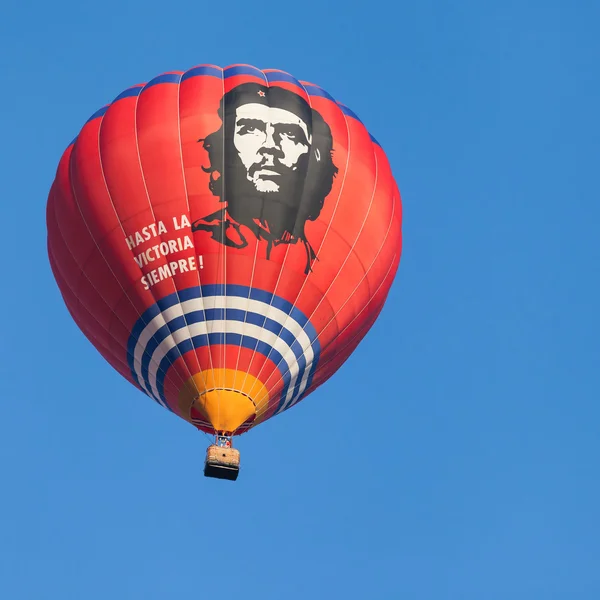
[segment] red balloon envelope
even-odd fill
[[[144,84],[129,88],[89,119],[60,161],[47,204],[48,250],[52,269],[71,316],[88,339],[118,372],[158,403],[206,432],[236,435],[295,405],[337,371],[369,330],[383,306],[399,264],[401,249],[401,198],[385,154],[354,113],[316,85],[299,81],[285,72],[238,65],[222,68],[203,64],[185,72],[167,72]]]

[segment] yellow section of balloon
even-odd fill
[[[206,421],[210,423],[217,432],[234,432],[245,422],[258,414],[264,413],[268,405],[269,394],[263,383],[255,377],[243,371],[238,370],[221,368],[202,371],[189,378],[182,387],[179,393],[178,402],[180,413],[186,420],[191,420],[190,413],[192,406],[198,410]]]

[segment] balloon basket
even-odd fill
[[[208,447],[205,461],[204,474],[207,477],[235,481],[238,477],[240,465],[240,455],[239,451],[233,448],[224,446],[217,443]]]

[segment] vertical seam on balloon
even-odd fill
[[[337,316],[345,306],[356,291],[367,277],[385,246],[392,228],[393,220],[395,209],[395,203],[394,203],[391,217],[386,234],[380,247],[371,264],[361,279],[352,292],[348,294],[348,298],[336,312],[330,321],[323,327],[319,333],[322,333],[329,324],[335,320]],[[282,405],[278,410],[276,414],[283,412],[300,401],[309,391],[311,387],[307,386],[306,390],[286,406]],[[338,337],[359,318],[368,305],[368,302],[351,321],[338,333]],[[331,344],[333,340],[320,349],[323,355],[327,349]],[[384,277],[377,289],[379,290],[385,281]],[[315,374],[322,369],[323,365],[319,365],[319,368]]]
[[[119,225],[124,237],[126,237],[124,228],[113,200],[112,195],[107,182],[103,163],[100,143],[101,133],[104,122],[103,117],[99,124],[98,133],[98,157],[103,181],[106,193]],[[86,223],[91,236],[100,254],[119,285],[123,291],[124,295],[128,300],[143,323],[147,326],[148,324],[143,315],[138,310],[125,289],[114,273],[109,262],[101,251],[97,242],[91,234],[91,231]],[[161,369],[160,367],[144,347],[144,355],[148,356],[151,363],[155,364],[158,371],[163,372],[168,380],[173,381],[172,377],[167,377],[167,371]],[[168,410],[171,410],[166,401],[158,396],[157,401]],[[80,211],[83,220],[85,220],[74,191],[74,195]],[[182,381],[178,372],[173,373]],[[139,270],[143,274],[142,268],[138,266]],[[150,292],[152,298],[156,301],[153,294]],[[141,383],[145,390],[145,384]],[[155,333],[151,338],[155,338]],[[150,396],[154,397],[153,392]]]
[[[239,367],[239,363],[241,356],[243,345],[243,341],[246,331],[245,331],[249,309],[249,305],[254,282],[254,276],[260,245],[260,241],[257,236],[256,241],[250,283],[248,290],[248,296],[246,302],[246,309],[240,342],[236,364],[236,374]],[[259,342],[257,341],[255,345],[246,371],[240,387],[241,389],[245,389],[248,373],[250,371],[256,349]],[[265,80],[266,87],[269,87],[269,83],[265,73],[261,70]],[[264,210],[264,202],[261,208],[261,217]],[[256,402],[253,398],[252,402]]]
[[[139,167],[145,192],[155,225],[157,222],[156,217],[154,212],[154,208],[151,201],[145,178],[144,171],[139,150],[138,117],[137,119],[139,100],[147,87],[147,83],[136,98],[134,112],[134,121],[135,143]],[[190,380],[192,376],[189,366],[176,342],[175,346],[185,368],[187,369]],[[181,305],[179,294],[173,275],[170,279],[173,286],[174,292],[177,298],[177,303]],[[159,304],[153,289],[153,286],[149,286],[149,290],[156,304]],[[191,336],[185,315],[183,315],[186,328],[188,332],[188,336]],[[169,323],[166,324],[175,342]],[[159,233],[159,239],[163,242],[162,233]],[[166,369],[167,371],[171,369],[173,362]],[[177,412],[179,412],[179,407],[176,402]]]
[[[273,301],[276,296],[277,291],[291,247],[289,243],[286,248],[283,260],[280,266],[277,281],[272,295],[269,304],[265,317],[264,316],[265,322],[270,316]],[[263,358],[263,363],[259,371],[257,379],[260,381],[260,376],[262,373],[270,358],[271,351],[267,356]],[[277,394],[273,395],[269,393],[270,390],[265,386],[267,390],[267,402],[269,403],[278,401]],[[249,364],[251,366],[256,354],[257,345],[255,345]],[[265,78],[266,86],[270,88],[270,83],[264,71],[261,72]],[[263,399],[259,399],[255,404],[255,411],[257,412],[257,408],[261,403]],[[242,385],[243,387],[245,385],[247,378],[248,372],[246,372]],[[269,109],[272,108],[267,94],[267,100],[269,103]],[[310,97],[307,92],[309,107],[310,105]],[[260,240],[257,240],[257,253]],[[287,318],[282,326],[282,330],[287,320]],[[305,186],[305,180],[303,180],[302,185]],[[264,203],[262,209],[264,211]]]
[[[350,132],[346,117],[340,108],[340,111],[343,116],[346,127],[348,146],[348,151],[344,173],[339,192],[333,212],[325,233],[316,254],[318,256],[324,244],[339,205],[343,192],[346,179],[348,165],[350,160],[351,148]],[[280,271],[276,285],[273,294],[275,296],[277,292],[290,248],[288,245],[284,259],[281,265]],[[307,275],[296,297],[292,303],[295,306],[310,277],[312,269]],[[290,317],[288,314],[282,326],[285,327]],[[310,95],[307,93],[309,100],[309,105],[312,110],[312,103],[310,99]],[[265,361],[259,373],[259,378],[264,368],[266,361]],[[274,403],[277,395],[268,394],[270,397],[274,396]],[[270,388],[265,385],[266,386],[270,393]],[[278,401],[281,403],[281,396]],[[275,383],[278,384],[280,380]],[[307,90],[302,86],[305,91]],[[306,323],[303,328],[306,327]]]
[[[223,295],[225,298],[225,306],[223,322],[223,335],[221,347],[222,358],[221,361],[221,372],[224,378],[226,361],[227,323],[227,310],[228,306],[227,297],[227,247],[225,243],[226,231],[225,223],[223,224],[221,232],[221,244],[223,256]],[[223,167],[221,176],[223,199],[226,199],[226,181],[225,146],[226,126],[225,122],[226,116],[226,111],[224,106],[223,113],[223,118],[222,163]],[[217,385],[217,419],[220,423],[221,395],[214,371],[213,372],[213,379]],[[225,80],[224,71],[222,71],[222,98],[224,98],[225,92]]]
[[[307,324],[311,322],[311,320],[327,296],[328,293],[339,277],[351,255],[363,231],[371,212],[374,201],[377,185],[379,178],[379,167],[376,153],[373,153],[375,162],[375,174],[369,207],[354,241],[343,263],[329,285],[326,291],[323,292],[320,300],[308,317]],[[286,397],[281,403],[277,413],[283,412],[289,404],[294,404],[295,400],[292,395],[289,400]],[[347,302],[347,300],[334,315],[327,325],[317,332],[316,340],[322,332],[337,316]],[[368,269],[359,284],[360,285],[368,273]],[[329,225],[332,225],[334,218],[333,214]],[[279,379],[274,383],[278,386]],[[314,347],[314,340],[310,345]],[[358,285],[352,293],[358,289]],[[306,323],[303,327],[303,331],[306,327]],[[299,382],[295,382],[296,387]],[[350,131],[348,136],[350,139]],[[321,348],[321,353],[324,351]]]
[[[210,339],[214,329],[214,321],[210,321],[205,318],[207,336],[206,351],[208,355],[209,363],[209,368],[214,382],[215,380],[216,372],[215,370],[210,343]],[[200,274],[198,272],[200,288],[200,296],[202,300],[204,314],[206,318],[206,307],[204,303],[202,287],[200,281]],[[217,409],[218,415],[220,410],[220,392],[217,388],[216,392],[217,394],[217,401],[218,405]],[[226,313],[227,301],[225,288],[223,285],[223,294],[225,302],[225,315]],[[222,88],[224,91],[224,73],[222,68],[221,70],[221,76]],[[210,425],[213,429],[213,433],[215,430],[214,425],[210,422]],[[218,271],[218,262],[217,264],[217,273]],[[219,284],[217,284],[217,289],[219,288]],[[220,177],[224,177],[222,173]]]
[[[184,192],[188,214],[188,220],[192,223],[192,218],[189,200],[187,182],[184,165],[181,131],[181,85],[184,74],[181,74],[177,87],[177,118],[178,140],[178,146],[180,158],[182,179],[184,188]],[[190,235],[194,250],[195,261],[197,262],[198,288],[202,305],[202,311],[206,322],[206,314],[204,304],[200,274],[200,266],[198,263],[198,254],[196,248],[194,236],[190,226]],[[192,349],[204,389],[206,389],[206,382],[195,347],[192,341],[192,336],[187,317],[185,317],[188,330],[189,337],[192,344]],[[192,382],[199,397],[200,393],[193,377]],[[191,419],[191,409],[195,401],[192,400],[190,407],[190,421]],[[182,312],[185,316],[183,309]]]
[[[119,285],[123,291],[125,296],[139,315],[139,311],[136,310],[134,305],[115,275],[106,258],[100,249],[95,237],[92,235],[91,230],[83,214],[77,195],[72,175],[73,163],[73,158],[77,141],[71,152],[69,159],[69,170],[68,175],[70,188],[76,205],[81,217],[90,237],[94,243],[98,252],[105,262]],[[126,328],[125,324],[105,300],[94,283],[80,267],[82,273],[96,292],[101,300],[108,306],[112,313],[121,323]],[[58,231],[63,241],[66,248],[76,264],[78,263],[63,234],[59,219],[56,213],[56,206],[55,209],[55,217]],[[162,406],[164,406],[160,399],[156,397],[148,390],[143,385],[142,387],[146,394]],[[110,329],[104,328],[106,332],[116,340]],[[130,355],[127,349],[125,349],[126,355]],[[66,277],[64,281],[68,281]]]
[[[214,366],[210,349],[210,342],[208,332],[209,334],[208,328],[209,324],[206,318],[206,307],[204,303],[204,299],[200,274],[200,267],[198,264],[198,287],[200,296],[200,300],[202,304],[202,311],[204,315],[204,319],[206,324],[207,338],[207,351],[209,362],[209,368],[214,379]],[[190,212],[190,222],[191,220],[191,211],[189,203],[189,199],[187,193],[187,179],[185,173],[185,166],[183,162],[183,154],[181,138],[181,125],[180,118],[178,118],[179,131],[180,135],[179,139],[180,141],[182,165],[182,171],[186,188],[186,198],[188,202],[188,209]],[[206,381],[204,377],[204,373],[200,366],[198,358],[199,369],[202,373],[202,378],[206,386]],[[192,239],[194,246],[194,250],[197,256],[195,241],[195,236],[192,235]],[[179,95],[178,110],[180,109],[180,97]],[[185,73],[181,77],[179,84],[180,85]],[[194,347],[194,353],[198,352],[194,345]],[[180,117],[180,113],[178,112],[178,117]],[[212,427],[211,423],[207,424]]]
[[[264,324],[270,315],[273,299],[276,297],[277,285],[281,277],[286,258],[290,248],[288,244],[284,258],[284,260],[280,267],[278,278],[273,294],[269,302],[269,306],[264,317]],[[248,369],[245,374],[242,383],[242,389],[244,389],[247,380],[248,372],[250,371],[256,355],[259,342],[257,341],[251,355]],[[260,376],[270,357],[270,351],[269,354],[265,357],[261,355],[263,363],[256,378],[260,382]],[[270,88],[270,83],[264,71],[260,70],[265,80],[265,84],[267,88]],[[260,244],[260,240],[257,236],[257,243],[255,255],[255,260],[258,253]],[[271,107],[269,94],[267,94],[267,101],[270,111],[272,107]],[[261,403],[261,399],[258,399],[255,403],[255,409]],[[264,209],[264,202],[261,209],[261,216]],[[268,397],[271,398],[271,394],[269,394],[269,390],[267,390]],[[249,291],[249,298],[251,293],[251,288]]]

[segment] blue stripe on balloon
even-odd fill
[[[311,96],[322,97],[335,102],[334,98],[324,90],[316,85],[310,84],[304,84],[304,88],[308,91],[306,92]]]
[[[271,354],[275,359],[277,363],[283,362],[283,357],[268,344],[252,337],[233,333],[211,333],[210,335],[202,334],[181,342],[170,350],[161,361],[159,368],[159,376],[157,379],[157,389],[161,397],[167,406],[166,400],[164,396],[164,386],[165,376],[163,375],[174,362],[182,355],[191,350],[210,345],[229,345],[242,346],[252,350],[256,349],[257,352],[264,356]],[[291,377],[287,369],[278,368],[284,382],[284,391],[288,389]]]
[[[125,98],[139,95],[142,90],[157,85],[167,83],[179,83],[193,77],[200,76],[210,76],[220,78],[228,78],[240,75],[249,75],[264,79],[268,82],[289,82],[305,90],[309,96],[323,97],[337,104],[345,115],[362,122],[354,112],[346,106],[336,102],[334,98],[323,89],[313,84],[302,84],[292,76],[283,72],[271,72],[265,73],[255,67],[242,65],[222,69],[211,66],[199,66],[188,70],[182,75],[171,73],[165,73],[154,78],[144,86],[136,86],[126,89],[114,99],[113,103]],[[93,114],[85,123],[89,122],[104,115],[109,106],[104,106]],[[371,136],[373,143],[380,144]]]
[[[296,321],[304,330],[311,344],[314,356],[304,392],[310,387],[320,355],[320,346],[315,329],[304,314],[291,303],[269,292],[262,290],[234,284],[210,284],[200,287],[187,288],[164,297],[144,312],[133,327],[127,346],[128,362],[131,373],[136,382],[140,384],[133,360],[136,345],[141,334],[150,321],[160,313],[176,304],[191,299],[218,296],[233,296],[253,299],[280,309]],[[177,317],[159,329],[148,342],[144,350],[142,370],[147,389],[151,391],[147,377],[149,361],[155,347],[171,333],[185,326],[185,322],[190,323],[204,320],[208,322],[224,316],[239,321],[243,314],[247,322],[252,322],[280,336],[292,350],[298,361],[299,370],[290,407],[299,400],[298,394],[306,368],[306,359],[303,348],[290,331],[281,324],[260,314],[231,308],[225,309],[204,309],[190,312],[186,317]],[[284,387],[277,410],[281,409],[287,395],[291,379],[288,366],[279,352],[266,343],[252,337],[231,333],[212,333],[207,336],[203,334],[181,342],[169,351],[160,363],[157,373],[157,387],[163,404],[168,408],[164,394],[164,380],[168,369],[179,356],[190,350],[206,345],[205,340],[213,344],[225,339],[228,344],[239,345],[256,351],[274,361],[284,381]]]
[[[223,70],[217,67],[209,66],[205,65],[201,65],[190,69],[183,74],[181,81],[183,81],[193,77],[200,76],[210,76],[215,77],[219,79],[223,79]]]
[[[234,284],[204,284],[201,288],[197,286],[185,289],[162,298],[154,305],[145,311],[136,326],[139,330],[132,330],[132,335],[138,337],[145,324],[160,312],[178,303],[192,299],[216,296],[232,296],[256,300],[266,304],[270,304],[288,314],[303,327],[307,325],[307,334],[311,337],[317,334],[304,314],[290,302],[269,292],[260,289]]]
[[[344,114],[353,118],[360,122],[362,125],[362,122],[356,114],[350,109],[346,106],[339,103],[338,104],[338,105]]]
[[[93,120],[102,116],[105,114],[108,108],[108,104],[107,106],[104,106],[96,111],[86,122],[86,124]]]
[[[265,75],[269,83],[276,82],[286,82],[295,85],[301,89],[304,89],[304,86],[295,78],[289,74],[284,72],[274,71],[276,72],[266,72]]]
[[[265,79],[265,75],[262,71],[255,67],[248,65],[240,65],[236,66],[230,67],[224,69],[224,77],[228,78],[241,75],[245,75],[254,76],[264,80]]]
[[[145,90],[155,85],[169,83],[179,84],[181,80],[181,74],[170,73],[166,73],[158,76],[149,81],[144,87]]]
[[[124,98],[130,97],[134,97],[138,96],[141,92],[144,86],[142,84],[137,86],[133,86],[125,90],[117,96],[113,102],[116,102]]]
[[[299,377],[303,376],[306,365],[306,360],[303,349],[291,332],[281,324],[258,313],[247,312],[239,309],[228,309],[219,308],[215,309],[196,310],[174,318],[160,328],[146,346],[141,365],[142,376],[148,390],[150,389],[149,370],[151,358],[158,347],[163,341],[180,330],[185,328],[189,325],[201,322],[208,323],[219,320],[229,320],[243,323],[252,321],[262,328],[275,334],[285,341],[296,357],[299,368]]]

